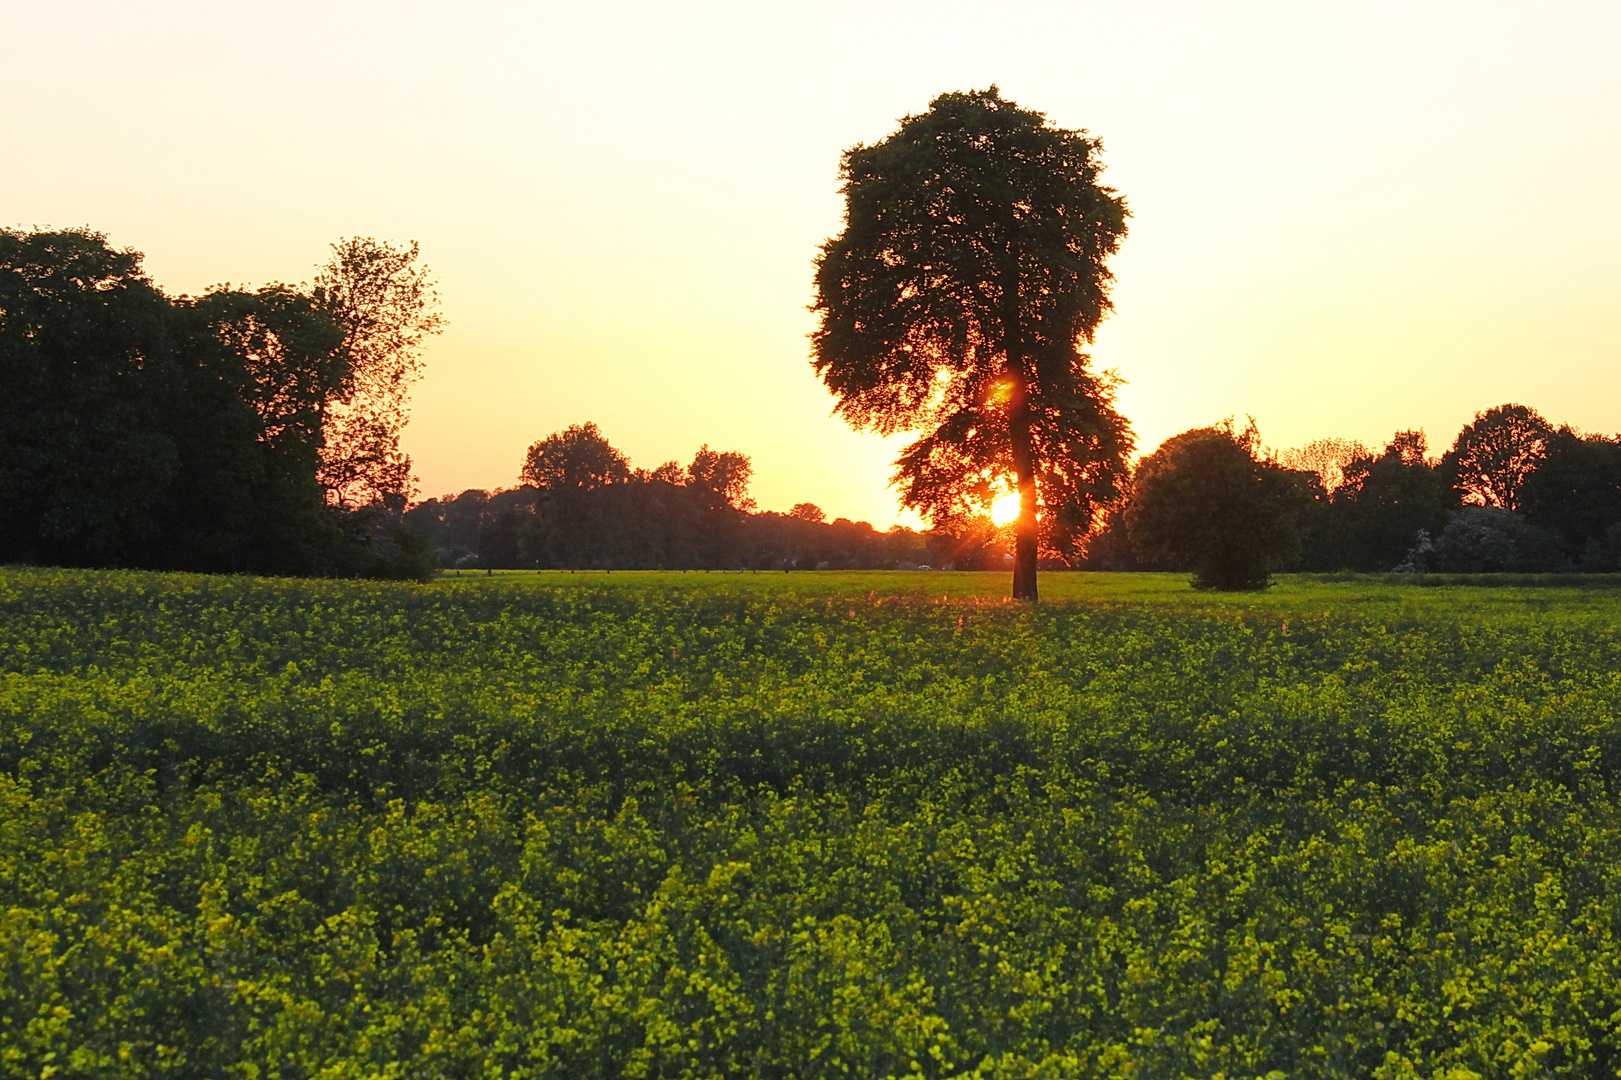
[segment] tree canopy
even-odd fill
[[[921,433],[899,456],[893,478],[903,501],[942,528],[984,509],[1012,483],[1020,495],[1013,592],[1018,598],[1035,600],[1038,549],[1073,554],[1101,506],[1118,496],[1133,440],[1127,422],[1114,409],[1114,379],[1091,370],[1081,350],[1110,308],[1108,260],[1126,233],[1125,200],[1100,182],[1100,143],[1085,132],[1056,128],[1042,114],[1003,99],[994,86],[987,90],[943,94],[879,144],[855,146],[844,154],[841,174],[847,207],[844,232],[826,242],[817,261],[813,367],[837,399],[836,412],[860,430]]]
[[[1542,461],[1552,427],[1534,410],[1522,405],[1509,403],[1476,414],[1474,421],[1461,430],[1453,446],[1443,458],[1443,466],[1451,472],[1466,500],[1477,504],[1512,511],[1519,510],[1520,489]]]
[[[1315,561],[1320,569],[1391,570],[1406,560],[1421,532],[1428,536],[1438,535],[1458,501],[1442,474],[1427,457],[1427,442],[1423,431],[1397,431],[1381,454],[1362,453],[1343,465],[1343,478],[1317,516]]]
[[[537,441],[528,449],[520,474],[521,483],[550,491],[586,490],[627,480],[632,473],[626,456],[610,445],[596,424],[588,422],[571,426]]]
[[[352,364],[342,325],[316,296],[279,283],[252,291],[219,286],[198,297],[167,298],[143,273],[140,253],[114,249],[96,231],[77,230],[20,232],[0,230],[0,496],[8,510],[0,524],[0,561],[293,574],[418,573],[423,566],[379,553],[375,522],[327,509],[318,475],[328,409],[352,383]]]
[[[1300,517],[1311,501],[1315,477],[1256,457],[1260,441],[1253,425],[1238,433],[1229,421],[1223,426],[1194,429],[1170,438],[1137,466],[1134,491],[1126,512],[1126,525],[1133,545],[1146,560],[1161,560],[1196,570],[1195,587],[1222,590],[1258,589],[1268,584],[1270,570],[1299,552]]]

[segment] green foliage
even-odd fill
[[[329,515],[317,477],[323,446],[331,447],[331,405],[353,389],[355,374],[343,326],[311,296],[280,284],[248,292],[221,285],[198,297],[166,298],[142,272],[140,253],[110,249],[103,235],[86,230],[26,233],[0,230],[0,504],[0,561],[290,574],[398,573],[385,533],[369,526],[375,516]]]
[[[1535,472],[1526,479],[1520,494],[1520,505],[1528,520],[1558,536],[1571,562],[1594,564],[1602,561],[1608,533],[1621,522],[1621,440],[1594,435],[1584,436],[1565,425],[1547,435],[1544,455]],[[1619,564],[1612,558],[1604,566],[1592,565],[1593,569],[1613,569]]]
[[[524,485],[554,492],[593,490],[607,485],[626,482],[633,476],[628,460],[623,453],[612,447],[593,421],[582,425],[576,424],[536,442],[529,447],[519,474]]]
[[[142,272],[138,253],[110,249],[101,235],[84,230],[27,234],[0,229],[0,496],[6,511],[0,525],[0,559],[39,558],[54,552],[65,560],[93,565],[115,563],[161,530],[156,506],[183,469],[170,419],[187,379],[173,340],[170,304]]]
[[[1299,553],[1301,520],[1312,501],[1312,475],[1255,458],[1258,436],[1253,425],[1238,434],[1229,420],[1223,426],[1190,430],[1169,439],[1139,464],[1133,479],[1133,494],[1125,512],[1127,531],[1139,558],[1186,566],[1196,571],[1195,588],[1229,591],[1265,588],[1271,570]]]
[[[1449,589],[1289,579],[1266,595],[1191,594],[1169,575],[1054,575],[1042,609],[982,601],[988,575],[483,575],[422,585],[9,570],[0,575],[0,1069],[6,1076],[1095,1076],[1485,1077],[1614,1075],[1621,999],[1621,594],[1612,589]]]
[[[1565,569],[1557,540],[1520,516],[1505,510],[1483,506],[1465,506],[1453,512],[1444,527],[1433,541],[1423,533],[1403,569],[1440,571],[1446,573],[1512,572],[1533,572]]]
[[[1090,527],[1098,507],[1116,496],[1132,444],[1128,423],[1114,409],[1114,382],[1089,370],[1080,350],[1110,308],[1108,260],[1126,233],[1125,201],[1100,182],[1100,143],[1083,132],[1056,128],[1039,112],[1021,108],[991,89],[939,95],[925,113],[906,117],[891,137],[846,151],[841,172],[847,204],[845,230],[825,243],[817,264],[813,367],[837,400],[836,412],[857,428],[919,434],[898,458],[893,479],[904,502],[944,528],[982,511],[1014,481],[1023,498],[1014,595],[1034,600],[1039,503],[1042,542],[1068,555]]]

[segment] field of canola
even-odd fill
[[[1006,579],[964,574],[540,574],[446,579],[419,585],[0,570],[0,1074],[9,1077],[1462,1077],[1617,1076],[1621,1058],[1621,592],[1598,580],[1568,588],[1426,586],[1294,578],[1261,596],[1200,596],[1174,576],[1048,575],[1035,611],[1002,602]]]

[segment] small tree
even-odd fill
[[[1299,552],[1299,518],[1311,499],[1311,476],[1256,457],[1259,439],[1253,423],[1240,434],[1229,421],[1222,426],[1189,430],[1168,440],[1139,464],[1134,477],[1134,492],[1126,511],[1126,524],[1133,548],[1140,559],[1167,561],[1196,570],[1195,588],[1229,591],[1265,588],[1272,568]]]
[[[1531,408],[1510,403],[1477,413],[1474,421],[1461,430],[1452,448],[1443,458],[1443,467],[1453,475],[1455,483],[1467,502],[1512,511],[1519,510],[1521,488],[1543,459],[1552,426]]]
[[[1331,494],[1344,482],[1346,465],[1358,458],[1371,456],[1369,449],[1358,441],[1336,438],[1326,438],[1311,441],[1299,448],[1284,450],[1278,454],[1279,463],[1294,470],[1311,472],[1317,475],[1325,491]]]
[[[419,245],[399,246],[369,238],[350,237],[333,244],[333,254],[314,280],[314,297],[341,327],[350,370],[339,395],[326,409],[319,478],[331,503],[344,507],[402,503],[414,493],[410,461],[400,446],[400,435],[408,420],[408,391],[421,374],[421,348],[424,337],[441,332],[445,324],[427,267],[418,267]]]
[[[1038,546],[1072,555],[1101,507],[1116,496],[1132,441],[1128,424],[1114,409],[1114,380],[1088,370],[1088,357],[1080,351],[1110,308],[1106,263],[1126,232],[1124,200],[1100,182],[1099,142],[1082,132],[1055,128],[1041,113],[1020,108],[990,90],[943,94],[884,141],[845,152],[841,173],[847,208],[844,232],[826,243],[817,262],[813,366],[838,401],[836,411],[855,427],[884,433],[922,432],[899,457],[892,479],[906,504],[946,530],[984,510],[1011,485],[1019,494],[1013,597],[1035,601]]]

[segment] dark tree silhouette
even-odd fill
[[[1315,516],[1314,527],[1306,542],[1305,564],[1311,569],[1370,571],[1390,570],[1403,563],[1417,542],[1421,531],[1432,538],[1440,533],[1458,500],[1441,473],[1427,457],[1427,444],[1423,431],[1397,431],[1380,455],[1362,454],[1351,458],[1342,466],[1342,478]]]
[[[733,451],[713,451],[705,444],[699,449],[688,469],[688,482],[707,504],[714,508],[725,507],[741,510],[753,510],[756,504],[747,494],[752,474],[752,463],[747,455]]]
[[[1454,482],[1467,501],[1510,511],[1519,510],[1520,492],[1526,480],[1536,469],[1544,456],[1546,441],[1553,428],[1539,415],[1527,406],[1509,403],[1476,414],[1474,421],[1461,430],[1453,446],[1443,458],[1443,466],[1454,478]]]
[[[628,460],[623,453],[612,447],[593,421],[580,425],[573,425],[534,443],[527,452],[520,475],[523,484],[551,491],[588,490],[609,484],[626,482],[631,476]]]
[[[1560,537],[1566,555],[1572,562],[1590,562],[1589,549],[1603,548],[1611,529],[1621,522],[1621,441],[1603,436],[1583,436],[1566,425],[1546,436],[1543,457],[1535,471],[1526,479],[1519,493],[1520,508],[1530,521]]]
[[[311,296],[276,284],[251,292],[221,286],[197,298],[168,299],[141,273],[139,253],[110,249],[102,235],[86,230],[22,233],[0,230],[0,502],[0,561],[267,573],[421,575],[430,569],[400,538],[381,534],[354,516],[328,513],[317,477],[325,408],[341,391],[350,369],[340,326]]]
[[[1190,430],[1171,438],[1139,464],[1133,480],[1133,495],[1125,513],[1128,532],[1139,558],[1187,566],[1196,571],[1195,587],[1228,591],[1265,588],[1271,568],[1296,555],[1300,545],[1300,517],[1311,501],[1313,487],[1320,487],[1312,474],[1288,469],[1255,456],[1260,442],[1253,426],[1238,434],[1229,422],[1223,426]]]
[[[1132,441],[1127,422],[1113,408],[1113,379],[1087,370],[1088,357],[1080,351],[1110,308],[1106,262],[1126,233],[1124,200],[1099,182],[1099,143],[1084,132],[1055,128],[1041,113],[1016,107],[992,89],[942,95],[881,143],[855,146],[844,154],[841,173],[847,205],[845,231],[825,243],[817,262],[813,366],[838,401],[836,411],[855,427],[884,433],[923,432],[899,457],[893,479],[905,503],[945,528],[987,507],[1012,479],[1020,496],[1013,589],[1015,598],[1035,600],[1038,545],[1069,555],[1089,529],[1100,506],[1116,496]]]
[[[182,469],[172,427],[173,402],[182,391],[184,375],[171,338],[171,306],[143,272],[139,253],[110,249],[102,235],[84,229],[50,233],[0,232],[0,500],[5,508],[0,559],[113,565],[127,558],[132,546],[159,533],[156,505]]]

